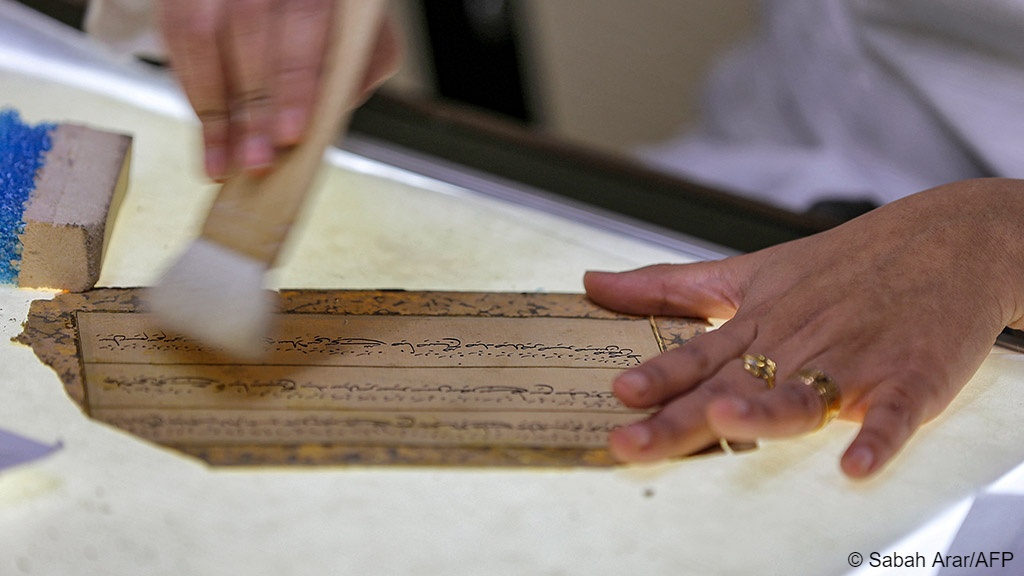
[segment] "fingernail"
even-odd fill
[[[652,438],[651,432],[647,426],[642,424],[634,424],[624,428],[623,431],[629,441],[633,444],[634,448],[643,449],[650,445]]]
[[[852,450],[847,459],[849,471],[857,475],[864,475],[870,472],[875,460],[873,452],[868,447],[859,447]]]
[[[647,377],[644,373],[637,371],[627,371],[619,376],[614,383],[619,387],[624,388],[632,395],[641,398],[647,394],[651,387],[650,383]]]
[[[218,180],[224,178],[227,168],[227,156],[224,148],[207,148],[204,159],[205,170],[210,178],[214,180]]]
[[[242,165],[245,170],[253,170],[257,171],[268,168],[272,163],[274,155],[274,151],[267,138],[262,136],[248,137],[244,142],[241,152],[241,159]]]
[[[295,108],[290,108],[280,112],[277,119],[277,137],[280,142],[285,145],[292,145],[298,143],[301,139],[305,131],[306,125],[306,115],[301,109]]]

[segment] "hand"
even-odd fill
[[[820,369],[832,377],[841,391],[841,418],[862,422],[860,431],[840,460],[846,475],[864,478],[886,465],[921,425],[944,410],[981,364],[1004,325],[1020,326],[1024,307],[1015,287],[1024,286],[1024,201],[1024,181],[990,179],[959,182],[902,199],[827,232],[746,255],[706,263],[654,266],[624,273],[588,273],[584,279],[589,298],[601,305],[627,313],[730,318],[724,325],[620,375],[613,383],[614,394],[626,405],[640,408],[661,407],[650,419],[613,431],[609,449],[622,461],[649,461],[693,453],[723,438],[740,441],[791,436],[812,432],[823,422],[823,403],[817,392],[792,375],[803,368]],[[777,363],[778,384],[774,390],[742,369],[741,354],[763,354]]]
[[[267,172],[280,151],[301,141],[307,128],[320,84],[324,53],[330,42],[333,0],[160,0],[158,16],[173,67],[202,124],[205,153],[205,169],[211,178],[221,181],[236,171]],[[373,57],[368,64],[361,93],[351,106],[356,106],[397,69],[401,56],[401,44],[393,22],[387,17],[382,23]]]

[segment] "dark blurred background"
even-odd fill
[[[391,0],[391,4],[404,31],[409,47],[404,67],[385,89],[402,95],[456,102],[499,115],[540,131],[604,151],[628,153],[637,146],[656,142],[680,132],[697,117],[700,86],[710,66],[731,46],[751,33],[756,16],[756,0],[531,0]],[[76,28],[82,25],[87,0],[21,0],[26,4]]]

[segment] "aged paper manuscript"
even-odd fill
[[[564,465],[612,465],[605,447],[609,430],[645,416],[620,404],[609,391],[614,375],[700,333],[706,324],[692,319],[630,317],[601,309],[580,295],[379,291],[282,291],[275,330],[266,338],[264,356],[252,362],[226,357],[194,340],[162,330],[144,310],[142,289],[102,289],[33,303],[21,340],[58,372],[70,396],[92,418],[216,465],[307,464]]]

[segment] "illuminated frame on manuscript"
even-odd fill
[[[698,334],[706,325],[701,321],[673,318],[646,318],[616,314],[593,305],[581,295],[378,291],[282,291],[275,332],[266,339],[265,354],[256,362],[228,358],[194,340],[162,330],[142,308],[141,289],[104,289],[34,302],[25,331],[19,338],[60,374],[68,393],[91,417],[145,439],[219,465],[298,464],[611,465],[605,446],[609,430],[646,415],[622,406],[609,392],[614,375]]]

